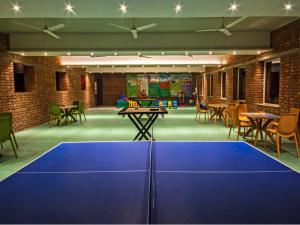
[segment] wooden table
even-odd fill
[[[267,132],[266,131],[267,128],[270,123],[274,120],[279,119],[279,116],[272,114],[261,112],[249,112],[247,113],[241,113],[242,116],[246,116],[250,121],[252,125],[252,128],[248,130],[245,136],[249,135],[252,130],[256,130],[254,145],[256,146],[257,144],[258,137],[259,133],[261,135],[261,139],[263,139],[263,132],[267,134],[270,138],[273,142],[274,141],[273,137]]]
[[[168,114],[167,113],[169,112],[163,107],[134,107],[136,108],[131,107],[127,107],[118,112],[118,115],[122,115],[124,117],[126,114],[128,117],[138,130],[138,134],[135,136],[133,140],[142,140],[143,138],[146,140],[151,140],[151,137],[154,141],[154,138],[150,132],[149,131],[149,130],[152,126],[158,117],[158,115]],[[141,118],[144,115],[148,115],[147,120],[143,122]]]
[[[222,120],[226,119],[224,117],[223,111],[224,113],[224,110],[229,106],[226,104],[208,104],[208,107],[212,109],[213,110],[213,114],[211,115],[210,120],[214,119],[215,117],[215,120]]]
[[[61,106],[60,109],[64,111],[65,115],[65,123],[68,124],[68,120],[69,116],[74,122],[76,122],[76,118],[72,115],[72,110],[78,108],[78,105],[68,105],[64,106]]]

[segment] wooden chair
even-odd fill
[[[224,114],[225,122],[226,127],[229,127],[229,120],[231,117],[231,110],[236,107],[236,103],[228,103],[228,107],[224,110]]]
[[[246,128],[251,128],[251,125],[252,126],[250,122],[241,121],[239,118],[238,114],[238,110],[235,108],[231,108],[231,115],[232,121],[229,132],[228,136],[228,140],[230,138],[231,130],[234,128],[238,128],[237,141],[239,140],[239,136],[241,135],[241,128],[244,128],[244,132]],[[253,130],[252,132],[252,139],[253,137]]]
[[[294,138],[296,147],[296,154],[298,158],[299,156],[298,142],[297,131],[298,119],[298,115],[294,113],[287,113],[289,114],[285,114],[280,117],[278,127],[274,128],[269,128],[265,131],[272,135],[276,135],[276,143],[275,141],[277,153],[278,158],[280,158],[281,137],[289,139],[290,138]],[[267,135],[266,133],[265,140],[267,139]]]
[[[11,125],[10,118],[9,116],[5,117],[0,117],[0,128],[1,126],[0,133],[0,140],[1,146],[4,142],[9,141],[10,141],[15,157],[18,158],[18,156],[16,152],[15,144],[13,138],[11,134],[12,129]]]
[[[247,104],[243,104],[237,103],[236,108],[238,112],[238,115],[240,120],[245,122],[249,122],[249,121],[248,117],[242,115],[242,113],[244,113],[248,112],[248,106]]]
[[[297,115],[297,124],[298,124],[300,109],[298,108],[290,108],[290,113],[293,113]],[[275,128],[278,127],[279,123],[279,121],[272,121],[271,123],[271,127],[272,125],[274,129]],[[299,142],[300,140],[300,138],[298,126],[297,127],[296,131],[297,133],[297,138]]]
[[[200,106],[200,102],[198,101],[197,100],[195,105],[196,107],[196,115],[195,120],[196,122],[200,122],[201,113],[202,114],[204,114],[205,122],[206,124],[208,114],[208,110],[202,109]],[[197,119],[198,117],[198,121]]]

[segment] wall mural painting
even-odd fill
[[[159,75],[157,74],[150,74],[149,77],[149,96],[155,98],[159,97],[160,88],[160,84]]]
[[[137,75],[137,80],[138,94],[137,94],[139,98],[147,98],[149,94],[149,77],[148,75],[140,74],[142,75]]]
[[[137,97],[137,76],[134,74],[127,74],[127,97]]]

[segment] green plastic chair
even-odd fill
[[[11,134],[12,127],[11,126],[11,120],[9,116],[5,117],[1,117],[0,120],[0,143],[2,144],[6,142],[6,141],[10,141],[11,145],[12,146],[15,157],[18,158],[18,156],[16,152],[16,147],[15,149],[14,141]]]
[[[85,116],[84,117],[85,123],[86,121],[86,119],[84,110],[84,106],[83,102],[79,102],[79,106],[78,110],[74,109],[76,110],[72,110],[72,114],[76,116],[78,115],[80,119],[81,124],[82,124],[82,120],[81,115]]]
[[[54,122],[60,125],[61,126],[63,118],[65,117],[65,113],[60,110],[59,106],[55,105],[50,105],[50,109],[49,110],[50,114],[50,118],[48,123],[51,127],[51,123]]]
[[[5,117],[9,117],[10,121],[11,130],[11,134],[13,138],[15,144],[18,150],[19,147],[15,137],[13,129],[13,123],[12,125],[13,121],[12,113],[10,112],[1,112],[0,114],[0,118]],[[2,143],[1,146],[3,149]]]

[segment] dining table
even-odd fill
[[[78,107],[78,105],[63,105],[65,106],[60,106],[60,108],[65,114],[65,124],[68,124],[69,122],[69,118],[70,118],[75,122],[77,121],[75,117],[72,114],[72,110],[77,109]]]
[[[219,104],[208,104],[208,108],[212,109],[213,112],[211,116],[210,115],[210,120],[215,119],[215,121],[217,120],[221,120],[221,121],[225,120],[224,114],[224,110],[229,106],[226,104],[221,103]]]
[[[270,113],[260,112],[244,112],[246,113],[241,113],[241,116],[244,116],[248,118],[251,123],[252,127],[246,132],[245,136],[248,136],[251,132],[255,130],[256,131],[255,133],[254,146],[258,145],[257,144],[258,138],[260,133],[261,139],[263,139],[263,133],[265,133],[275,144],[275,141],[272,135],[268,132],[266,132],[266,130],[271,122],[280,118],[279,116]]]

